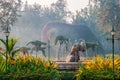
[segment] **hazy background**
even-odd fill
[[[13,26],[11,30],[10,36],[17,36],[19,39],[19,43],[18,41],[19,46],[23,46],[24,45],[28,42],[34,40],[40,40],[40,35],[42,27],[43,25],[44,27],[45,21],[42,25],[40,25],[41,23],[42,22],[38,20],[40,20],[37,16],[36,14],[37,12],[31,10],[30,12],[28,9],[28,11],[24,9],[26,5],[29,7],[31,6],[29,5],[35,5],[33,4],[41,5],[43,7],[50,7],[52,3],[56,3],[57,0],[22,0],[23,2],[22,7],[23,5],[23,12],[18,13],[22,16],[18,18],[17,22]],[[78,11],[76,10],[80,11],[80,10],[88,5],[88,0],[69,0],[65,1],[67,2],[66,6],[68,10],[72,12],[72,14],[75,14],[75,11]],[[52,21],[51,22],[53,21],[51,20],[50,20],[48,22]],[[34,14],[29,14],[32,13]],[[69,18],[68,21],[70,20]],[[43,19],[44,19],[43,17],[42,21]],[[47,24],[47,20],[46,22]]]
[[[5,24],[8,22],[4,22],[4,26],[3,24],[4,28],[6,25],[11,27],[10,35],[10,36],[14,36],[18,38],[19,38],[18,46],[26,46],[26,44],[30,41],[36,40],[40,40],[41,31],[45,24],[52,22],[56,22],[70,24],[77,24],[77,25],[81,24],[87,26],[98,39],[101,43],[103,45],[104,49],[109,50],[110,53],[111,51],[111,45],[112,47],[111,41],[107,41],[107,38],[111,38],[110,32],[112,28],[112,25],[114,25],[116,30],[118,30],[118,34],[114,37],[118,37],[120,36],[119,33],[120,27],[119,29],[120,23],[120,18],[119,20],[120,15],[118,15],[119,13],[119,2],[116,3],[117,0],[111,0],[102,2],[101,0],[97,0],[97,3],[96,0],[62,0],[22,0],[21,7],[17,8],[18,10],[17,12],[16,10],[18,17],[17,15],[17,20],[11,21],[13,25],[11,26],[11,24]],[[116,51],[118,51],[120,46],[119,45],[120,42],[119,41],[115,41],[117,42],[115,46]],[[3,32],[1,28],[1,32],[0,36],[4,38],[5,38]],[[117,16],[117,20],[114,20],[114,17]],[[7,10],[4,10],[3,15],[4,13]],[[9,20],[12,20],[12,16],[11,19]],[[110,9],[107,8],[109,7]],[[104,3],[106,4],[103,4]],[[2,9],[1,10],[2,12]],[[114,10],[115,9],[117,10]],[[114,12],[116,13],[113,13]],[[9,18],[9,15],[8,16]]]

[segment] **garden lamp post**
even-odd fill
[[[112,38],[112,62],[113,74],[113,80],[115,79],[114,74],[114,43],[115,37],[114,39],[115,35],[115,31],[113,26],[112,28],[111,34]]]
[[[8,55],[7,57],[8,51],[8,38],[10,33],[8,29],[8,26],[5,32],[4,31],[6,38],[6,73],[7,71],[7,63]]]

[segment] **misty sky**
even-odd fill
[[[67,1],[69,10],[74,12],[74,11],[78,10],[82,10],[80,9],[83,8],[88,5],[89,0],[65,0]],[[58,0],[27,0],[28,3],[29,4],[38,3],[42,5],[49,6],[50,6],[50,4],[57,1]],[[24,3],[26,0],[22,0]]]

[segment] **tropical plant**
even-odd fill
[[[37,58],[33,56],[25,55],[27,56],[17,55],[19,56],[15,56],[17,57],[13,60],[9,58],[8,63],[10,65],[9,70],[9,72],[3,76],[0,74],[1,77],[0,78],[2,77],[6,77],[4,78],[9,77],[7,78],[12,79],[16,78],[15,80],[20,78],[28,80],[32,80],[30,78],[40,80],[38,79],[51,80],[60,80],[60,76],[61,78],[60,74],[56,69],[57,64],[56,64],[53,62],[49,60],[46,60],[41,57],[37,57]],[[23,77],[21,77],[17,75],[21,75]],[[15,75],[17,77],[14,77]],[[12,75],[10,75],[11,73]],[[12,76],[13,74],[14,76]],[[9,76],[6,76],[7,75]]]
[[[6,71],[5,68],[5,60],[1,54],[0,57],[0,72],[5,72]]]
[[[0,39],[0,41],[3,45],[4,46],[3,50],[1,52],[2,55],[6,56],[5,54],[6,53],[6,50],[7,50],[7,55],[8,57],[13,58],[20,51],[20,48],[15,48],[15,46],[18,41],[19,40],[13,37],[12,37],[8,39],[8,47],[6,41],[2,39]],[[7,49],[8,48],[8,49]]]
[[[76,76],[77,76],[77,80],[84,80],[88,79],[93,80],[111,80],[113,77],[113,67],[112,60],[112,56],[102,57],[104,56],[97,55],[97,56],[90,60],[83,62],[83,65],[80,65],[80,68]],[[119,55],[116,55],[115,57],[114,64],[115,72],[114,70],[115,74],[115,79],[118,80],[120,79],[120,75],[119,77],[120,73],[120,59]]]
[[[56,69],[56,67],[57,65],[51,61],[47,60],[44,60],[40,57],[34,58],[36,57],[30,56],[29,55],[22,57],[24,56],[20,55],[16,56],[14,60],[10,58],[8,58],[9,70],[6,74],[5,67],[5,60],[1,54],[0,56],[0,80],[16,80],[20,79],[25,80],[23,79],[30,80],[34,80],[32,79],[41,80],[41,79],[48,80],[60,80],[60,78],[61,78],[59,73]]]
[[[106,70],[112,70],[112,56],[102,57],[104,56],[97,55],[97,56],[93,58],[93,59],[89,61],[84,63],[85,67],[88,69],[93,69]],[[114,65],[116,70],[118,70],[120,67],[120,60],[119,56],[115,56],[114,64],[115,63]]]

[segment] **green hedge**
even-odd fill
[[[0,74],[0,80],[60,80],[61,78],[61,76],[57,74],[55,73],[57,72],[52,71],[54,72],[46,73],[37,72],[27,73],[8,73]]]
[[[49,73],[36,72],[26,73],[3,73],[5,74],[1,73],[0,74],[0,80],[113,80],[113,73],[111,71],[107,71],[93,70],[84,70],[79,76],[75,76],[79,74],[79,71],[78,73],[74,72],[60,72],[59,74],[53,71]],[[119,73],[115,73],[115,80],[120,80],[120,73],[118,72]]]
[[[113,72],[111,71],[97,70],[89,70],[85,69],[87,70],[82,70],[82,72],[80,73],[78,72],[77,76],[77,80],[113,80]],[[120,72],[116,73],[114,73],[115,79],[116,80],[120,80]]]
[[[77,72],[69,71],[68,72],[64,71],[66,72],[61,72],[60,75],[62,76],[61,79],[62,80],[75,80],[76,76],[75,77],[76,73]]]

